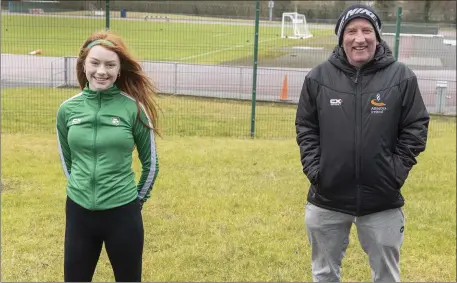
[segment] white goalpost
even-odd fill
[[[281,37],[283,38],[300,39],[304,39],[309,38],[313,36],[309,31],[305,15],[294,12],[287,13],[283,13],[282,16]]]

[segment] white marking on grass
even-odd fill
[[[409,37],[424,37],[428,38],[443,37],[443,35],[425,34],[414,34],[400,33],[400,36]],[[397,34],[393,33],[382,33],[382,35],[396,36],[395,35]]]
[[[178,61],[182,61],[184,60],[191,59],[195,58],[209,55],[213,54],[230,50],[238,48],[245,47],[251,45],[245,44],[247,45],[238,45],[231,47],[213,51],[195,55],[191,56],[185,57],[178,59]],[[271,41],[273,40],[277,40],[279,38],[274,38],[270,39],[257,42],[260,43]]]
[[[292,47],[292,49],[296,49],[309,50],[322,50],[325,48],[323,47],[316,47],[300,46],[294,46],[296,47]]]
[[[239,45],[232,47],[218,50],[205,53],[192,56],[186,57],[184,57],[177,60],[181,61],[186,60],[188,59],[191,59],[199,57],[213,54],[229,50],[237,48],[244,47],[244,45]]]
[[[234,33],[221,33],[219,34],[213,35],[213,37],[228,36],[229,35],[236,34]]]

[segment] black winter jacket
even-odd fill
[[[302,89],[296,114],[296,131],[303,170],[311,184],[308,194],[308,202],[321,207],[357,216],[361,216],[376,212],[404,206],[404,199],[400,191],[420,152],[425,150],[428,130],[429,116],[419,90],[416,76],[408,67],[394,59],[388,45],[383,41],[377,46],[374,58],[359,70],[349,64],[341,47],[336,47],[329,59],[311,70],[306,77]]]

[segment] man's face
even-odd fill
[[[114,52],[103,47],[99,45],[96,45],[90,50],[85,62],[85,71],[87,79],[88,80],[90,89],[97,91],[101,91],[105,90],[109,88],[113,85],[116,80],[120,70],[120,61],[118,55]]]
[[[348,23],[345,28],[343,36],[343,48],[350,64],[358,68],[364,64],[370,61],[374,56],[378,42],[376,36],[375,30],[369,21],[365,19],[361,18],[356,18]]]

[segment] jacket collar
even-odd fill
[[[114,84],[109,88],[105,90],[101,91],[95,91],[90,89],[88,83],[86,83],[86,85],[83,89],[82,91],[83,95],[89,98],[95,98],[99,96],[101,97],[99,98],[111,98],[116,95],[120,93],[122,91]]]
[[[388,66],[389,65],[395,62],[395,58],[393,57],[391,49],[385,41],[381,39],[381,42],[377,45],[374,57],[372,60],[360,68],[360,73],[373,73]],[[332,65],[349,75],[353,75],[357,73],[358,69],[350,64],[347,58],[343,48],[340,46],[336,46],[328,59]]]

